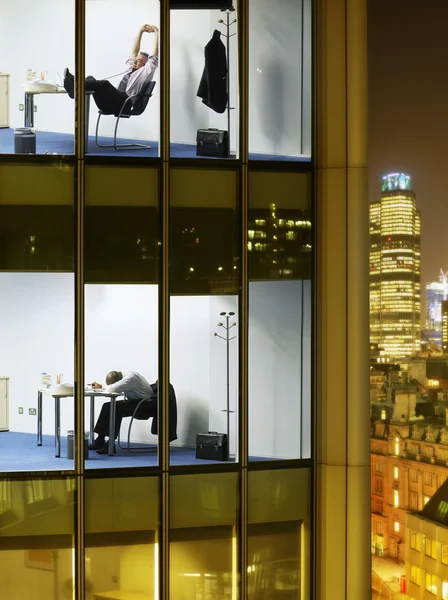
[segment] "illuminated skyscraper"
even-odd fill
[[[420,278],[420,213],[416,208],[415,194],[412,190],[410,177],[403,174],[391,174],[383,177],[381,201],[370,204],[370,342],[382,348],[384,357],[397,359],[409,357],[419,352],[421,335],[420,321],[421,301]]]
[[[443,353],[448,353],[448,300],[443,300],[441,309],[442,327],[442,347]]]

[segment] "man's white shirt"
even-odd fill
[[[109,392],[123,393],[129,400],[155,397],[155,395],[149,383],[140,373],[132,371],[122,371],[123,378],[119,381],[106,387],[106,391]]]
[[[130,76],[126,86],[126,94],[129,96],[139,94],[141,93],[146,84],[152,81],[155,72],[158,66],[158,56],[150,56],[144,66],[134,71]],[[132,72],[132,68],[129,68],[126,73]]]

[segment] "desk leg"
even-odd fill
[[[29,93],[25,92],[24,120],[24,127],[29,128],[34,128],[34,94]]]
[[[42,446],[42,392],[38,390],[37,405],[37,444],[38,446]]]
[[[60,438],[60,399],[58,396],[55,400],[55,457],[59,458],[60,456],[61,445]]]
[[[114,432],[115,426],[116,404],[116,397],[110,397],[110,404],[109,427],[109,432],[108,453],[109,457],[114,455],[114,439],[115,437]]]
[[[90,399],[90,434],[89,443],[93,445],[94,437],[94,416],[95,400],[95,396],[91,396]]]

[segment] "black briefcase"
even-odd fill
[[[207,432],[205,433],[198,433],[196,437],[196,458],[200,459],[224,461],[228,460],[228,449],[227,434],[224,434],[216,432]]]
[[[211,129],[199,129],[197,132],[197,144],[196,155],[200,156],[220,158],[229,158],[229,150],[228,131],[215,129],[209,128]]]

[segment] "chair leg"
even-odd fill
[[[117,135],[118,125],[120,120],[120,116],[116,117],[116,122],[114,132],[113,144],[100,144],[98,140],[99,125],[102,114],[99,113],[96,126],[95,139],[96,146],[102,148],[113,148],[117,151],[123,150],[142,149],[151,149],[153,146],[138,143],[122,144],[117,143]]]
[[[146,446],[139,446],[131,447],[131,441],[130,443],[132,426],[136,415],[141,404],[147,400],[143,398],[138,404],[135,409],[130,422],[128,430],[127,441],[127,446],[121,446],[119,438],[118,439],[118,444],[120,448],[128,450],[131,453],[146,452],[150,452],[157,451],[157,445],[152,447]]]

